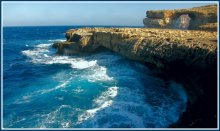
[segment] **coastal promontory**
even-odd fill
[[[147,14],[148,18],[144,19],[144,26],[150,28],[89,28],[71,29],[66,32],[66,41],[62,42],[54,42],[53,47],[57,49],[57,54],[71,55],[83,53],[94,53],[101,48],[105,48],[133,60],[138,61],[149,67],[150,69],[162,72],[162,76],[167,78],[170,77],[183,85],[188,95],[188,104],[186,112],[181,116],[178,122],[169,127],[198,127],[202,128],[204,127],[208,128],[217,127],[217,56],[218,46],[217,31],[216,33],[217,27],[216,10],[216,5],[210,5],[212,6],[207,6],[189,9],[166,11],[168,10],[158,11],[148,11]],[[183,20],[178,25],[179,18]]]
[[[193,7],[195,8],[186,9],[166,10],[150,10],[146,11],[146,18],[144,18],[143,22],[145,27],[152,28],[161,28],[180,29],[200,30],[218,31],[217,30],[217,5],[205,5],[207,6]]]
[[[188,108],[187,112],[180,121],[184,120],[173,127],[191,127],[202,126],[204,122],[208,121],[212,127],[216,125],[217,109],[217,69],[217,32],[213,32],[189,30],[152,29],[142,28],[83,28],[81,29],[71,29],[66,32],[66,42],[58,42],[54,43],[53,47],[56,48],[59,54],[71,55],[75,54],[93,52],[100,48],[106,48],[133,60],[139,61],[148,66],[163,70],[183,84],[187,92],[189,100]]]

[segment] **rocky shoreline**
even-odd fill
[[[84,52],[93,52],[100,47],[103,47],[113,51],[133,60],[139,61],[155,70],[160,70],[183,84],[187,92],[189,100],[187,109],[178,122],[169,127],[181,127],[183,128],[188,127],[213,128],[217,127],[217,32],[213,32],[189,30],[179,30],[136,28],[84,28],[80,29],[71,29],[66,32],[66,42],[57,42],[53,44],[53,47],[57,49],[57,53],[60,54],[72,55]]]

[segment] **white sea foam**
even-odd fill
[[[31,58],[33,63],[50,64],[70,64],[71,67],[75,69],[82,69],[91,68],[93,69],[86,71],[88,72],[83,75],[82,74],[83,79],[89,79],[87,80],[91,82],[102,81],[112,81],[114,77],[110,77],[107,73],[107,71],[106,67],[102,66],[100,66],[97,64],[97,60],[86,60],[86,58],[76,58],[69,56],[57,56],[49,55],[48,52],[50,52],[49,49],[51,45],[52,44],[39,44],[32,50],[28,50],[22,51],[23,54]],[[97,56],[92,56],[95,57]],[[92,68],[93,67],[95,68]]]
[[[74,58],[67,56],[56,56],[50,55],[50,51],[51,52],[49,49],[51,45],[52,44],[39,44],[32,50],[26,50],[22,51],[23,54],[31,58],[33,63],[51,64],[70,64],[72,68],[83,69],[96,65],[97,61],[95,60],[88,61],[84,59],[80,58]]]
[[[79,85],[77,88],[72,91],[75,91],[73,92],[77,94],[84,91]]]
[[[62,100],[64,100],[64,97],[54,97],[57,99],[61,101]]]
[[[41,124],[40,122],[41,127],[43,128],[48,127],[46,126],[52,124],[56,123],[58,124],[63,128],[68,128],[70,125],[70,121],[63,119],[65,118],[60,118],[61,113],[62,115],[62,110],[65,109],[73,110],[71,109],[73,108],[69,105],[62,105],[58,107],[56,108],[58,109],[54,109],[56,110],[50,112],[50,113],[39,116],[44,119],[43,120]]]
[[[44,48],[48,49],[49,46],[50,48],[51,44],[52,43],[48,44],[40,44],[35,47]]]
[[[49,42],[62,41],[62,42],[67,40],[63,39],[51,39],[53,40],[48,40]]]
[[[51,57],[49,60],[45,61],[41,61],[42,63],[49,64],[70,64],[72,68],[83,69],[96,65],[97,61],[96,60],[88,61],[85,60],[80,58],[71,58],[67,56],[54,56],[56,57]]]
[[[27,56],[34,57],[32,56],[37,56],[39,53],[39,51],[33,50],[26,50],[21,52],[23,53],[23,54]]]
[[[41,59],[44,55],[45,54],[49,52],[49,50],[48,50],[51,45],[51,43],[49,44],[40,44],[36,46],[37,47],[32,50],[26,50],[22,51],[23,54],[33,59]]]
[[[66,88],[69,83],[70,83],[73,78],[71,76],[70,78],[64,81],[60,81],[62,82],[58,85],[52,88],[39,90],[35,91],[31,93],[29,93],[16,100],[15,100],[14,104],[22,104],[31,102],[32,98],[36,97],[40,97],[38,96],[41,95],[52,92],[53,91],[64,88]]]
[[[55,90],[62,88],[65,88],[68,83],[69,85],[70,81],[71,80],[68,80],[63,83],[55,87],[50,89],[46,89],[38,91],[41,95],[42,94],[48,93]]]
[[[92,82],[101,81],[113,81],[114,79],[114,78],[109,76],[107,73],[107,68],[102,66],[97,66],[93,68],[86,73],[81,76],[81,77],[88,79],[88,81]]]
[[[87,125],[92,125],[92,127],[111,127],[114,123],[115,122],[110,120],[118,117],[124,118],[123,122],[120,120],[116,122],[119,128],[123,123],[127,123],[131,124],[131,121],[135,127],[144,127],[144,125],[142,115],[135,114],[131,109],[135,110],[135,107],[142,110],[144,108],[149,107],[142,101],[144,100],[142,95],[138,96],[138,94],[132,92],[127,89],[122,89],[119,91],[118,87],[109,87],[107,91],[103,93],[96,99],[94,101],[95,108],[87,110],[81,115],[78,118],[77,124],[78,123],[79,124],[87,120],[90,124]],[[101,119],[107,117],[109,117],[109,122],[107,123],[102,124],[100,123]],[[150,109],[146,109],[145,111],[149,110]],[[128,98],[124,96],[129,96]],[[121,93],[118,95],[119,92]],[[135,102],[138,101],[137,103]]]
[[[174,82],[170,82],[169,89],[165,88],[159,88],[156,86],[163,86],[163,81],[156,81],[161,84],[156,84],[153,77],[145,78],[149,83],[147,87],[142,85],[139,79],[133,78],[137,75],[141,75],[134,70],[130,70],[130,67],[126,67],[124,64],[122,69],[120,65],[113,65],[112,70],[114,71],[108,70],[108,64],[114,64],[121,58],[116,56],[100,55],[94,55],[87,57],[76,58],[69,56],[52,56],[49,52],[50,45],[41,44],[32,50],[23,51],[22,53],[31,58],[31,61],[35,63],[50,64],[69,64],[72,68],[80,70],[80,74],[75,76],[89,81],[90,82],[106,82],[113,83],[118,80],[117,77],[128,80],[131,85],[122,84],[124,86],[117,86],[110,87],[97,98],[93,100],[92,107],[87,109],[79,109],[78,118],[75,123],[70,123],[74,121],[63,120],[58,116],[63,108],[70,108],[68,107],[60,107],[46,115],[45,122],[42,127],[47,127],[46,124],[55,123],[59,123],[63,128],[67,128],[73,125],[83,127],[132,127],[167,127],[174,122],[176,122],[181,114],[184,110],[187,100],[187,98],[182,86]],[[57,90],[68,89],[66,88],[74,78],[68,79],[71,76],[67,76],[65,74],[59,74],[57,77],[53,78],[62,82],[58,85],[48,89],[42,89],[33,93],[29,96],[25,96],[21,99],[24,101],[29,101],[34,96],[41,94],[49,93]],[[74,95],[79,95],[86,90],[78,86],[77,88],[71,89]],[[110,76],[115,74],[116,73],[116,78]],[[183,100],[176,100],[177,97]],[[56,98],[60,100],[64,98]],[[62,81],[63,78],[67,81]],[[129,78],[122,78],[127,76]],[[173,98],[169,97],[173,95]]]
[[[15,104],[20,104],[29,103],[30,101],[31,96],[29,95],[25,96],[21,97],[23,98],[17,99],[12,103]]]
[[[71,67],[74,68],[82,69],[90,67],[96,65],[97,61],[96,60],[90,61],[80,60],[76,62],[75,60],[75,63],[71,63]]]
[[[94,100],[95,106],[95,108],[91,109],[85,111],[85,113],[81,114],[78,118],[77,124],[79,124],[88,119],[95,116],[95,114],[99,111],[112,105],[113,101],[113,100],[117,95],[118,91],[118,87],[111,87],[109,88],[108,89],[108,90],[100,95],[100,97],[98,97],[98,98]]]
[[[24,122],[26,119],[27,118],[17,118],[17,120],[10,123],[9,127],[13,126],[11,127],[13,127],[14,124],[16,124]]]
[[[101,96],[94,100],[95,107],[91,109],[85,111],[83,114],[79,115],[77,124],[85,123],[80,126],[85,127],[97,127],[101,128],[110,127],[132,127],[136,128],[157,127],[167,127],[178,120],[178,118],[185,109],[184,101],[178,101],[174,100],[165,94],[158,93],[153,96],[156,96],[148,99],[153,99],[153,101],[160,101],[153,104],[149,103],[147,97],[146,99],[145,94],[141,89],[141,85],[136,85],[137,83],[133,86],[139,86],[133,89],[125,87],[110,88],[105,92],[101,94]],[[152,93],[150,89],[148,93]],[[175,95],[179,97],[178,94]],[[179,86],[181,85],[176,85]],[[177,87],[180,88],[182,87]]]
[[[46,93],[50,93],[51,92],[62,88],[66,88],[68,84],[72,81],[73,77],[70,77],[70,78],[64,81],[61,81],[61,84],[58,85],[52,88],[40,90],[35,93],[36,94],[40,95],[39,94],[41,95]]]

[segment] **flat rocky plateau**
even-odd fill
[[[217,55],[217,32],[198,31],[190,30],[182,30],[160,29],[133,28],[132,28],[85,28],[81,29],[73,29],[66,32],[67,41],[55,43],[54,46],[58,48],[58,53],[72,54],[82,52],[89,52],[93,51],[99,47],[104,47],[120,54],[129,58],[136,60],[153,64],[160,68],[169,68],[169,65],[173,62],[179,62],[183,64],[188,67],[195,66],[203,69],[212,67],[216,65]]]

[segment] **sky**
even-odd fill
[[[146,11],[149,10],[175,9],[190,8],[198,6],[213,4],[214,3],[191,3],[184,2],[178,3],[158,3],[136,2],[138,3],[132,2],[126,2],[128,3],[122,2],[42,2],[20,2],[2,2],[2,8],[3,26],[44,26],[65,25],[69,25],[73,26],[78,25],[107,25],[130,26],[143,26],[143,20],[146,16]]]

